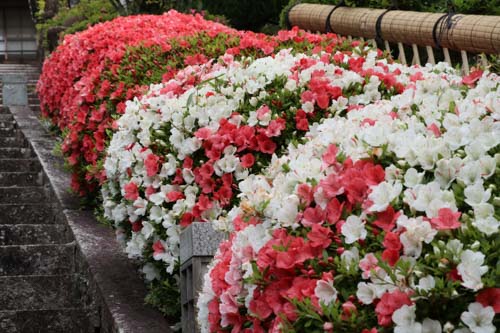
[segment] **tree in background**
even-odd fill
[[[205,9],[212,14],[223,15],[227,18],[232,26],[238,29],[241,29],[257,31],[267,23],[271,23],[278,24],[279,20],[279,14],[283,8],[288,2],[287,0],[203,0],[203,9]]]
[[[97,23],[111,20],[119,15],[109,0],[82,0],[77,4],[70,7],[66,0],[38,0],[38,11],[36,15],[36,27],[38,31],[39,43],[45,50],[50,52],[56,48],[62,35],[73,33],[87,29],[88,27]]]

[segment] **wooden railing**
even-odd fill
[[[478,62],[486,64],[485,54],[500,54],[500,16],[473,15],[433,13],[393,10],[342,7],[338,6],[312,4],[300,4],[293,7],[288,14],[288,21],[291,26],[298,26],[303,29],[315,32],[332,32],[350,39],[356,37],[367,41],[380,48],[391,52],[395,49],[401,63],[422,64],[422,55],[425,55],[425,63],[436,64],[436,50],[445,62],[452,64],[452,58],[460,60],[463,72],[468,73],[470,69],[469,60],[469,54],[478,55]],[[411,55],[411,62],[407,58],[407,52]],[[450,51],[457,52],[454,56],[450,56]]]

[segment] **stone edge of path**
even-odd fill
[[[79,270],[87,276],[91,292],[86,297],[87,304],[98,309],[101,323],[101,329],[105,332],[134,333],[159,333],[171,332],[169,324],[159,312],[144,304],[144,298],[146,294],[146,287],[139,275],[138,271],[123,252],[115,237],[113,230],[99,223],[90,211],[81,210],[78,198],[69,192],[71,175],[63,169],[63,159],[53,155],[53,151],[56,141],[44,128],[34,113],[27,106],[10,106],[9,108],[22,132],[42,164],[45,182],[52,190],[60,209],[62,222],[68,224],[77,242]]]

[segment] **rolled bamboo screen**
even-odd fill
[[[481,53],[500,54],[500,16],[472,15],[458,14],[451,16],[449,23],[445,14],[393,10],[389,11],[376,9],[341,7],[336,8],[330,5],[306,4],[298,4],[291,9],[288,15],[289,21],[292,26],[298,26],[303,29],[318,32],[326,32],[328,15],[330,15],[329,22],[333,32],[341,35],[362,37],[372,39],[377,37],[377,23],[379,19],[380,29],[380,37],[384,40],[391,42],[398,42],[423,46],[439,46],[450,49]],[[436,45],[434,36],[437,40],[440,45]]]

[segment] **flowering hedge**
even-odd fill
[[[38,85],[38,91],[43,115],[50,118],[62,131],[65,136],[62,150],[73,170],[73,188],[82,194],[91,193],[102,178],[101,168],[103,152],[108,141],[114,115],[122,113],[124,108],[124,101],[142,93],[152,81],[148,79],[148,75],[164,69],[166,64],[175,69],[184,65],[184,57],[177,58],[169,53],[172,39],[204,32],[212,38],[222,33],[236,36],[238,32],[223,25],[203,19],[202,15],[186,15],[171,11],[162,15],[145,15],[122,17],[92,27],[82,32],[65,36],[63,43],[50,56],[45,62]],[[128,66],[134,55],[126,52],[128,47],[141,45],[163,51],[164,56],[148,64],[150,71],[144,69],[139,66]],[[134,75],[141,72],[145,74],[140,82]],[[159,54],[154,49],[151,53]],[[131,71],[124,72],[124,67]]]
[[[288,143],[301,140],[311,124],[332,115],[332,108],[354,108],[397,93],[408,79],[406,75],[397,76],[389,71],[385,60],[375,65],[377,53],[371,51],[368,62],[373,65],[362,67],[366,57],[355,53],[339,53],[320,57],[294,56],[288,51],[282,51],[275,56],[258,59],[252,62],[247,59],[235,62],[230,54],[221,59],[226,63],[210,63],[190,67],[178,73],[177,78],[165,84],[154,86],[145,97],[127,103],[125,114],[117,121],[119,127],[110,144],[105,164],[107,178],[102,191],[106,217],[113,221],[118,233],[122,233],[127,242],[126,250],[130,257],[163,262],[168,273],[172,273],[178,261],[180,229],[194,221],[211,221],[226,213],[238,202],[238,184],[250,174],[258,173],[271,162],[273,154],[280,156]],[[231,226],[221,220],[218,228],[231,231]],[[152,277],[156,276],[149,264],[146,268]]]
[[[235,229],[228,241],[222,243],[207,275],[199,302],[199,322],[203,332],[240,331],[263,332],[457,332],[495,332],[499,324],[500,296],[498,263],[499,235],[498,162],[500,158],[500,76],[479,72],[466,77],[457,76],[454,70],[441,65],[423,68],[388,64],[388,68],[404,86],[400,94],[351,108],[335,103],[328,108],[333,117],[311,127],[305,143],[289,145],[287,154],[273,160],[272,164],[259,175],[250,175],[240,182],[240,205],[230,213]],[[309,73],[323,72],[326,78],[345,79],[349,73],[344,71],[335,77],[337,67],[317,62],[309,69]],[[376,72],[380,70],[371,63],[366,69]],[[299,75],[298,87],[305,77]]]
[[[297,29],[281,32],[275,37],[249,32],[238,32],[220,24],[205,20],[199,15],[186,15],[171,11],[161,16],[147,15],[124,17],[95,26],[81,33],[65,37],[65,42],[45,62],[38,87],[43,115],[50,118],[61,129],[64,136],[62,150],[73,172],[72,188],[82,195],[95,195],[95,190],[105,178],[102,167],[106,147],[114,131],[113,120],[124,112],[125,101],[146,92],[150,84],[170,79],[184,66],[202,63],[228,52],[236,56],[262,57],[283,48],[291,47],[304,51],[319,47],[330,51],[339,41],[333,34],[320,36],[305,33]]]

